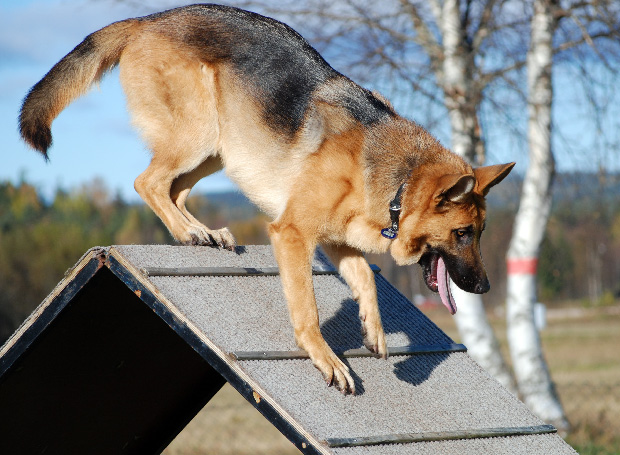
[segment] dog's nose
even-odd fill
[[[490,287],[490,284],[488,278],[485,278],[485,279],[476,284],[474,291],[477,294],[483,294],[489,291]]]

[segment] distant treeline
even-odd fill
[[[0,343],[6,339],[55,286],[86,250],[96,245],[174,243],[164,226],[145,204],[129,204],[109,192],[101,182],[96,182],[71,191],[58,190],[51,200],[45,200],[35,187],[23,181],[17,185],[0,181]],[[539,267],[540,299],[547,302],[570,299],[580,299],[597,304],[610,301],[620,290],[620,187],[614,179],[609,178],[605,181],[591,176],[572,178],[558,178],[557,197]],[[482,239],[483,254],[493,289],[484,298],[490,304],[503,304],[505,289],[505,257],[519,194],[519,179],[510,179],[489,201],[487,228]],[[266,231],[267,218],[256,210],[245,197],[237,193],[194,195],[188,201],[188,209],[211,228],[229,226],[240,244],[268,244]],[[418,293],[429,294],[419,276],[418,267],[397,267],[386,255],[369,257],[369,261],[379,264],[385,275],[409,297]]]
[[[0,345],[12,333],[63,277],[66,271],[91,247],[118,244],[133,244],[174,243],[164,226],[148,207],[143,204],[128,204],[118,197],[113,197],[101,182],[96,182],[68,192],[58,189],[52,200],[46,201],[35,187],[24,181],[17,185],[0,181]],[[240,243],[267,243],[266,220],[241,195],[232,193],[212,197],[194,196],[187,202],[190,210],[211,227],[230,226]]]

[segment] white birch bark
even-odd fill
[[[568,423],[554,388],[542,351],[539,335],[534,324],[534,305],[536,301],[536,264],[548,219],[551,205],[551,188],[554,171],[554,160],[551,147],[551,120],[552,88],[551,73],[553,52],[552,41],[556,21],[553,14],[554,0],[535,0],[531,28],[531,42],[527,57],[529,163],[525,176],[520,203],[507,256],[509,274],[507,280],[507,332],[513,366],[519,391],[526,405],[543,420],[553,424],[560,430],[568,430]]]
[[[444,57],[440,83],[443,88],[451,125],[453,151],[473,163],[475,156],[476,136],[476,103],[472,99],[472,75],[469,61],[463,47],[464,36],[459,7],[459,0],[446,0],[443,4],[441,16],[437,18],[441,28]],[[462,342],[467,346],[470,356],[490,374],[511,391],[515,392],[514,380],[506,365],[499,349],[499,344],[487,318],[480,295],[467,293],[454,285],[451,287],[458,309],[455,320]]]

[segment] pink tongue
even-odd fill
[[[451,293],[449,282],[450,278],[443,259],[439,257],[437,265],[437,271],[438,289],[442,302],[448,309],[453,316],[457,312],[456,304]]]

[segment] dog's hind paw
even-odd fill
[[[218,230],[211,230],[204,227],[197,227],[187,233],[187,239],[181,240],[179,242],[186,245],[203,246],[211,246],[225,248],[229,250],[235,250],[236,242],[234,237],[226,227]]]
[[[216,245],[222,248],[230,250],[234,250],[236,243],[234,236],[230,232],[227,228],[223,228],[218,230],[208,230],[209,236],[211,240],[211,244],[214,246]]]

